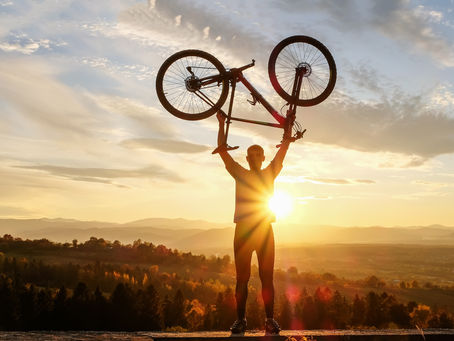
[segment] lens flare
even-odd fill
[[[276,191],[270,199],[268,203],[269,209],[275,214],[277,219],[284,218],[290,214],[293,208],[293,199],[289,193],[281,191]]]

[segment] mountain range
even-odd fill
[[[232,248],[234,231],[234,223],[216,223],[199,220],[152,218],[123,223],[118,223],[95,221],[82,221],[71,219],[54,219],[42,218],[40,219],[0,219],[0,235],[10,234],[16,237],[32,239],[46,238],[53,241],[64,242],[70,242],[74,239],[82,242],[92,237],[103,238],[111,241],[118,240],[124,243],[131,243],[138,239],[150,242],[156,245],[162,244],[180,250],[211,254],[221,253]],[[275,232],[277,246],[294,246],[304,244],[418,244],[441,245],[454,245],[454,227],[440,225],[396,227],[383,227],[379,226],[365,227],[314,226],[293,224],[276,223],[273,228]]]

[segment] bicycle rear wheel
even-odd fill
[[[183,50],[171,56],[163,63],[158,72],[156,80],[156,90],[159,99],[164,108],[176,117],[187,120],[199,120],[209,117],[221,108],[227,98],[229,86],[228,80],[223,77],[225,73],[225,69],[221,63],[212,55],[203,51],[197,50]]]
[[[328,97],[334,88],[337,75],[336,66],[333,57],[327,48],[320,42],[312,37],[304,36],[293,36],[285,39],[278,44],[273,50],[269,58],[268,69],[270,79],[273,87],[280,96],[288,102],[300,106],[312,106],[320,103]],[[300,91],[296,98],[292,97],[292,92],[297,68],[303,69],[303,77]]]

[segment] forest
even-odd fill
[[[46,240],[23,240],[6,234],[0,240],[0,330],[165,330],[170,331],[227,330],[235,318],[234,277],[234,266],[229,256],[217,257],[184,253],[140,240],[128,245],[92,237],[87,242],[57,243]],[[394,286],[374,276],[358,280],[339,278],[331,273],[320,274],[299,272],[294,266],[285,271],[280,269],[275,270],[276,303],[275,308],[276,317],[284,329],[401,328],[454,328],[454,322],[451,307],[412,300],[402,301],[396,293],[403,290],[409,293],[423,290],[432,294],[441,292],[448,296],[454,296],[454,288],[436,286],[429,283],[401,282]],[[262,329],[265,318],[257,268],[253,265],[247,307],[248,329]]]

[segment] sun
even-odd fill
[[[277,190],[274,194],[270,199],[268,203],[269,209],[275,214],[277,219],[284,218],[290,214],[293,209],[293,199],[291,195],[286,192]]]

